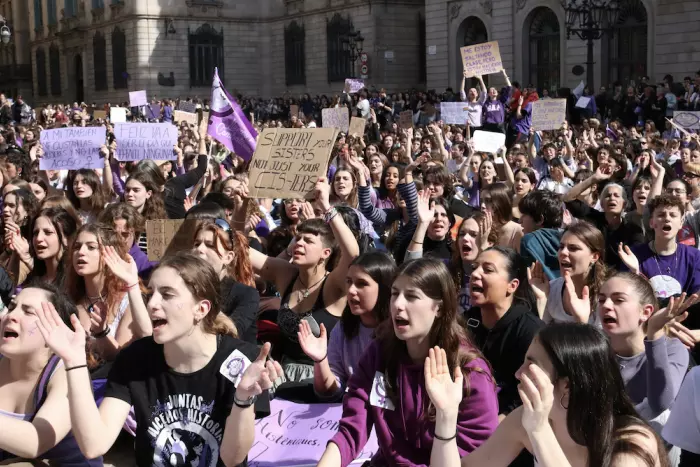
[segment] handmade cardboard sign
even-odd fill
[[[452,124],[465,125],[469,115],[468,108],[465,102],[444,102],[440,104],[441,118],[445,123]]]
[[[129,92],[130,103],[130,107],[137,107],[144,106],[148,105],[147,94],[145,90],[141,90],[139,91]]]
[[[349,126],[349,113],[347,108],[341,107],[337,108],[322,109],[322,128],[336,128],[346,133],[348,132]]]
[[[40,170],[75,170],[84,168],[97,169],[104,167],[104,158],[100,157],[99,150],[105,143],[107,129],[103,126],[98,127],[73,127],[43,130],[40,135],[40,141],[45,153],[40,160]]]
[[[496,154],[501,147],[505,144],[505,134],[497,132],[491,132],[479,130],[476,130],[473,135],[474,150],[478,152],[484,152],[494,154]]]
[[[403,129],[409,129],[413,128],[413,113],[410,109],[399,113],[399,127]]]
[[[179,123],[184,121],[189,124],[198,125],[198,115],[195,113],[191,113],[183,111],[177,110],[173,112],[173,118],[175,122]]]
[[[365,132],[366,120],[363,118],[356,117],[352,117],[351,120],[349,129],[348,134],[351,135],[355,135],[359,137],[363,137]]]
[[[261,132],[250,166],[249,185],[251,198],[309,198],[319,177],[325,176],[330,155],[335,143],[338,130],[333,128],[295,129],[269,128]]]
[[[539,131],[546,130],[555,130],[560,128],[566,119],[566,99],[542,99],[532,103],[532,118],[531,127]]]
[[[137,161],[146,159],[159,160],[174,160],[176,156],[173,149],[177,142],[178,132],[176,127],[169,123],[121,123],[114,126],[114,132],[117,143],[116,157],[120,161]]]
[[[503,68],[498,42],[492,41],[470,46],[461,47],[460,50],[464,69],[469,76],[481,76],[501,72]]]

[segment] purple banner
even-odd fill
[[[211,137],[223,144],[231,151],[245,160],[250,160],[255,152],[257,133],[242,111],[240,107],[223,86],[218,75],[218,69],[215,69],[212,91],[210,116],[209,120],[208,133]]]
[[[270,403],[271,415],[256,421],[254,443],[248,455],[248,467],[297,467],[316,466],[324,452],[328,441],[337,433],[340,420],[342,416],[342,404],[298,404],[274,398]],[[374,431],[353,465],[360,465],[374,455],[378,449],[376,437]]]

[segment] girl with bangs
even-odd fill
[[[489,236],[489,242],[493,245],[509,248],[519,251],[520,246],[520,242],[523,236],[522,226],[512,220],[512,202],[513,196],[511,191],[505,183],[501,182],[497,182],[481,189],[481,210],[491,217],[492,221],[492,226]]]
[[[348,390],[343,403],[343,416],[339,423],[338,433],[330,440],[318,467],[347,466],[355,459],[366,443],[373,427],[376,431],[379,449],[372,461],[371,465],[429,465],[431,447],[446,435],[436,429],[436,408],[430,401],[424,380],[424,364],[435,346],[445,348],[442,354],[452,367],[459,367],[465,374],[458,389],[461,399],[456,419],[457,433],[448,439],[454,439],[461,455],[467,455],[487,440],[498,426],[498,405],[495,386],[489,366],[458,321],[456,312],[457,306],[455,288],[443,286],[451,281],[449,271],[443,263],[434,259],[420,259],[406,264],[400,269],[391,289],[390,318],[381,326],[377,337],[366,350],[348,384]]]
[[[239,338],[252,344],[257,343],[257,313],[259,308],[260,296],[255,287],[255,281],[252,267],[248,251],[249,246],[247,238],[239,232],[233,231],[228,223],[222,219],[217,219],[213,221],[206,221],[197,228],[194,235],[193,252],[213,266],[219,275],[220,281],[221,311],[235,322]]]
[[[77,211],[83,224],[95,222],[99,214],[104,208],[107,202],[103,189],[103,184],[94,170],[88,169],[80,169],[71,174],[67,183],[67,196]]]
[[[166,219],[168,218],[165,208],[163,195],[157,183],[148,175],[144,172],[136,171],[129,176],[125,185],[124,198],[125,203],[135,208],[145,221],[149,220]],[[138,247],[145,253],[147,253],[147,240],[146,233],[144,230],[138,238]]]

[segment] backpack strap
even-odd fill
[[[61,358],[53,354],[50,358],[48,363],[43,370],[36,389],[34,393],[34,401],[35,413],[39,411],[47,396],[47,388],[51,378],[60,364],[62,364]]]

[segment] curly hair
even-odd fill
[[[201,232],[211,232],[214,236],[217,247],[221,246],[225,249],[234,253],[234,258],[227,268],[227,275],[239,283],[253,287],[255,287],[255,282],[253,270],[248,251],[248,240],[242,233],[232,230],[226,231],[213,222],[205,220],[196,230],[194,236],[195,239]]]

